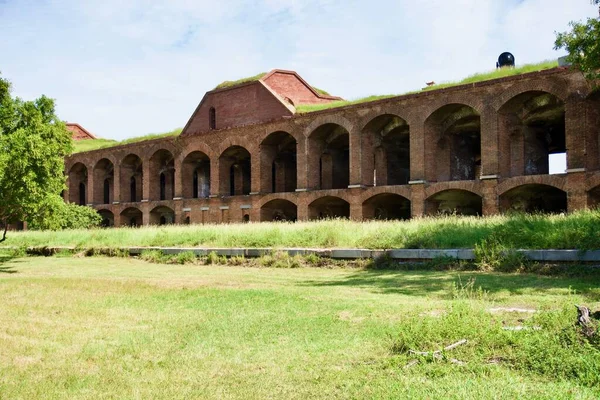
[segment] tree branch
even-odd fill
[[[2,239],[0,239],[0,243],[4,242],[6,240],[6,236],[8,227],[8,221],[6,220],[3,221],[4,229]]]

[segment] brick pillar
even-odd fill
[[[88,167],[87,182],[86,191],[87,189],[87,194],[86,203],[89,204],[93,204],[94,202],[94,188],[95,184],[94,181],[94,175],[93,166],[92,168]]]
[[[181,200],[175,200],[173,203],[174,219],[174,223],[177,224],[183,224],[185,216],[183,210],[183,201]]]
[[[142,203],[140,206],[140,210],[142,213],[142,226],[146,226],[150,224],[150,207],[149,203],[145,202],[147,203]]]
[[[297,203],[297,217],[298,221],[305,221],[309,219],[308,210],[308,201],[305,194],[304,194],[298,198]]]
[[[121,176],[120,169],[120,165],[114,165],[113,176],[113,203],[120,203],[121,201],[121,190],[120,180]],[[117,218],[115,216],[115,223],[116,225],[116,220]]]
[[[210,160],[210,196],[216,196],[220,194],[220,172],[221,174],[220,167],[220,162],[218,156]]]
[[[173,198],[183,198],[183,185],[182,162],[178,162],[178,158],[174,161],[179,163],[175,165],[174,166],[175,170],[174,171],[174,189],[173,194],[174,194]]]
[[[114,219],[114,227],[119,227],[121,226],[121,222],[120,207],[114,206],[112,208]]]
[[[150,186],[152,182],[152,180],[150,174],[150,161],[146,159],[143,163],[143,175],[142,179],[143,185],[142,200],[150,200]],[[143,224],[146,225],[146,223]]]
[[[490,108],[486,108],[482,113],[480,117],[481,135],[481,176],[499,175],[499,154],[498,131],[498,118],[496,113]],[[476,179],[480,178],[476,175]]]
[[[307,174],[308,172],[307,168],[308,164],[308,150],[307,152],[308,141],[303,136],[297,143],[296,151],[297,183],[297,189],[303,190],[308,188]]]
[[[574,172],[572,173],[568,173],[567,178],[567,210],[570,212],[587,208],[588,204],[588,195],[586,191],[586,176],[585,172]]]
[[[364,186],[374,186],[374,170],[377,169],[377,184],[382,186],[382,184],[379,178],[380,172],[377,165],[375,165],[375,152],[376,152],[373,135],[375,135],[370,131],[366,131],[361,133],[361,184]],[[381,140],[376,141],[380,142]]]
[[[349,185],[351,186],[362,185],[362,170],[361,161],[362,157],[361,140],[361,135],[358,129],[354,128],[349,134]]]
[[[411,187],[411,217],[413,218],[420,217],[425,215],[425,184],[412,184]]]
[[[353,196],[350,203],[350,219],[352,220],[359,221],[363,219],[362,205],[359,200],[360,200],[360,196]]]
[[[486,179],[481,182],[482,192],[483,197],[482,200],[482,211],[484,216],[494,215],[500,213],[499,203],[499,199],[497,193],[498,179]]]
[[[590,140],[586,127],[586,105],[584,101],[580,99],[569,99],[565,104],[565,134],[567,153],[567,169],[569,170],[585,168],[586,139]]]
[[[251,154],[251,186],[250,193],[259,193],[261,190],[261,159],[260,154],[257,150],[253,150],[253,154]],[[270,167],[268,170],[270,175]]]
[[[586,100],[586,124],[585,128],[586,136],[586,167],[587,171],[597,171],[600,167],[600,93],[595,98]]]
[[[411,155],[410,160],[410,180],[412,181],[425,180],[425,159],[424,134],[424,127],[422,123],[410,125],[410,151]]]
[[[68,174],[66,177],[65,184],[66,188],[63,191],[63,201],[68,202],[69,202],[70,196],[70,178]]]

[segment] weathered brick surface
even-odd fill
[[[547,206],[553,210],[575,210],[600,203],[599,102],[580,73],[562,69],[546,71],[299,115],[275,115],[270,101],[259,97],[260,89],[252,84],[233,89],[217,107],[217,130],[205,130],[208,122],[203,115],[191,120],[184,135],[76,154],[65,161],[69,189],[65,195],[66,200],[79,203],[81,183],[86,201],[108,216],[113,215],[114,225],[167,222],[188,223],[233,222],[281,219],[305,219],[336,215],[357,219],[404,215],[399,210],[410,209],[412,217],[441,211],[492,214],[519,207]],[[567,154],[568,174],[525,173],[540,170],[548,160],[531,158],[541,152],[561,151],[563,145]],[[536,107],[554,108],[555,115],[550,123],[555,131],[564,131],[564,145],[547,139],[536,116]],[[461,145],[460,137],[465,131],[480,139],[480,153],[451,150]],[[194,171],[201,171],[211,188],[197,198],[193,197]],[[384,180],[408,166],[410,184],[388,185]],[[406,146],[406,142],[385,142],[396,131],[396,141],[408,134],[409,153],[401,157],[389,151]],[[231,165],[248,161],[248,174],[234,172]],[[160,200],[160,174],[168,172],[164,185],[165,200]],[[468,168],[475,168],[474,179],[461,180],[474,169],[456,170],[468,161]],[[254,105],[265,111],[256,113],[248,107],[247,95],[255,99]],[[220,130],[222,118],[242,125]],[[110,202],[104,205],[104,183],[108,178]],[[137,184],[135,201],[131,202],[132,176]],[[218,112],[221,107],[229,107],[230,117]],[[247,159],[240,159],[240,148],[247,150]],[[201,104],[202,114],[208,116],[208,108]],[[240,192],[246,180],[251,189]],[[230,196],[233,177],[236,195]]]
[[[78,141],[78,140],[82,140],[95,139],[96,137],[80,125],[76,123],[66,123],[66,128],[70,131],[72,132],[72,139]]]

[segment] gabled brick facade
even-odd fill
[[[140,142],[73,155],[65,161],[69,189],[64,200],[91,205],[100,211],[108,225],[179,223],[215,223],[347,217],[357,220],[375,218],[400,219],[438,213],[489,215],[512,210],[562,212],[600,205],[600,97],[579,72],[559,67],[549,70],[303,114],[293,114],[293,102],[312,96],[305,89],[279,85],[290,77],[285,74],[266,76],[260,81],[207,93],[180,137]],[[551,154],[566,154],[567,172],[550,176],[548,167]],[[210,130],[210,105],[216,109],[216,129]],[[292,101],[286,106],[284,96]]]
[[[96,137],[80,125],[76,123],[66,123],[66,128],[70,131],[72,132],[72,139],[77,141],[80,140],[96,139]]]

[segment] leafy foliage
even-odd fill
[[[44,200],[43,205],[37,215],[29,220],[29,228],[40,230],[84,229],[94,228],[100,225],[102,218],[93,208],[86,206],[82,206],[71,203],[65,203],[59,195],[53,195]]]
[[[54,204],[49,197],[58,195],[64,188],[64,159],[72,150],[71,136],[64,124],[56,115],[54,101],[44,95],[33,101],[24,101],[18,98],[12,98],[10,94],[10,83],[0,77],[0,222],[4,225],[5,230],[0,242],[6,239],[6,228],[9,223],[34,217],[50,204]]]
[[[555,49],[566,49],[568,53],[567,60],[579,68],[591,79],[600,79],[600,19],[594,18],[588,18],[585,23],[572,21],[570,24],[571,31],[556,34]],[[600,0],[593,0],[593,4],[600,4]]]

